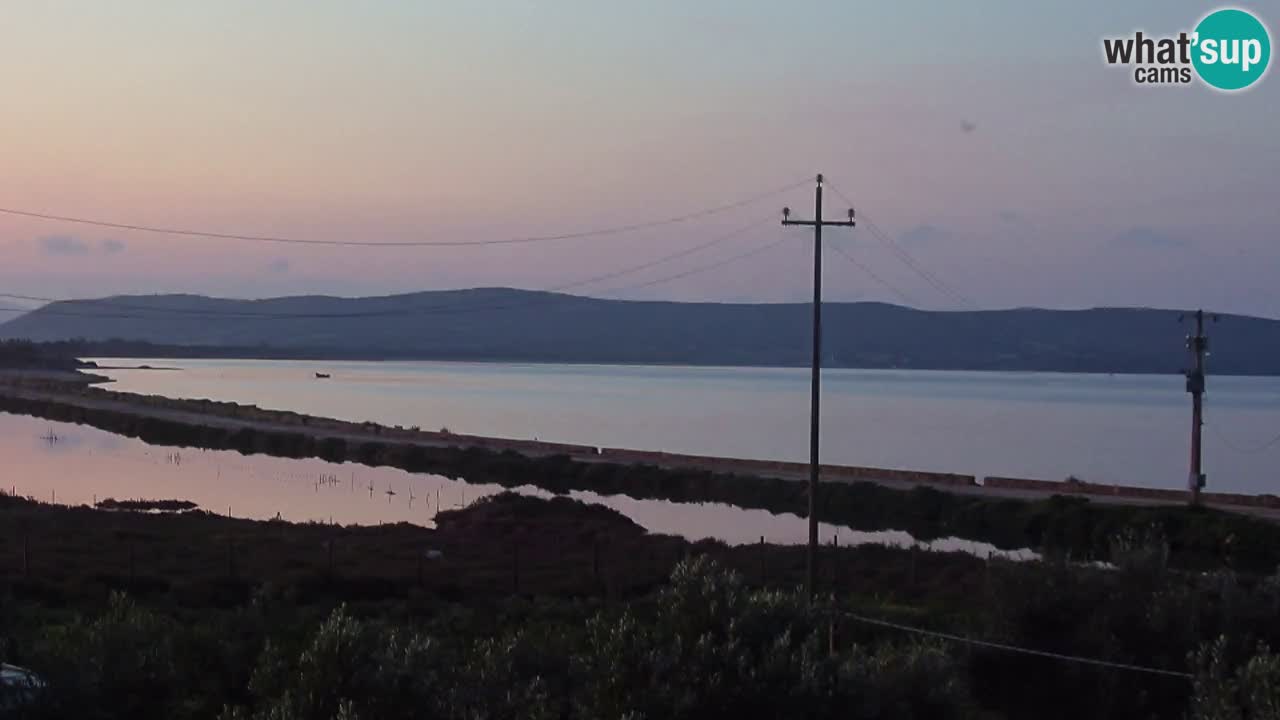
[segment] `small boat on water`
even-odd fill
[[[315,372],[314,374],[316,379],[328,379],[332,376],[327,373]]]

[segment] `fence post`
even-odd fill
[[[326,574],[327,582],[331,584],[333,581],[333,546],[334,544],[332,536],[326,541],[327,553],[327,565]]]
[[[761,586],[768,586],[765,555],[766,550],[765,541],[765,535],[760,536],[758,555],[759,553],[759,569]]]
[[[600,555],[599,540],[598,536],[593,536],[592,543],[592,572],[593,581],[598,592],[600,586]]]
[[[828,636],[828,649],[829,655],[833,657],[836,655],[837,641],[837,628],[838,616],[837,611],[833,609],[829,615]]]
[[[984,568],[984,591],[985,595],[990,596],[991,589],[990,585],[991,573],[992,551],[988,551],[986,562]]]
[[[513,553],[512,582],[513,594],[519,595],[520,590],[520,555],[519,544],[513,543]]]
[[[910,555],[909,574],[909,584],[912,589],[914,589],[917,583],[917,565],[918,545],[914,544],[911,547]]]

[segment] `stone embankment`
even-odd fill
[[[323,440],[394,442],[425,447],[487,450],[494,452],[512,452],[535,458],[562,456],[578,462],[652,466],[658,468],[801,480],[809,474],[808,463],[718,457],[460,434],[443,429],[436,431],[330,419],[228,402],[205,400],[182,400],[117,392],[81,383],[27,376],[0,378],[0,398],[53,401],[83,407],[183,423],[301,433]],[[972,494],[994,496],[1067,495],[1123,502],[1186,503],[1190,496],[1186,490],[1150,488],[1084,482],[1073,479],[1058,481],[996,476],[981,478],[966,474],[826,464],[820,469],[825,480],[852,482],[865,481],[896,485],[923,485]],[[1206,504],[1223,507],[1280,509],[1280,496],[1206,492],[1201,497]]]

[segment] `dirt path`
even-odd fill
[[[0,393],[9,396],[164,420],[194,427],[206,426],[234,430],[245,428],[261,431],[304,433],[316,439],[337,438],[349,443],[392,442],[428,448],[481,448],[500,451],[511,450],[532,458],[565,455],[580,463],[647,463],[670,469],[695,469],[806,482],[808,469],[799,463],[763,463],[732,458],[713,458],[595,448],[584,446],[444,433],[378,426],[239,406],[235,411],[263,415],[277,415],[278,419],[233,416],[227,412],[232,404],[212,404],[206,409],[183,409],[155,404],[193,404],[199,401],[168,400],[62,384],[0,383]],[[924,485],[948,492],[994,498],[1041,500],[1058,493],[1036,489],[1000,488],[962,482],[969,476],[947,476],[941,473],[911,473],[898,470],[826,466],[823,479],[828,482],[871,482],[895,489],[910,490]],[[1177,500],[1093,494],[1072,493],[1098,503],[1121,505],[1178,505]],[[1280,522],[1280,508],[1226,503],[1208,503],[1214,507]],[[931,481],[932,476],[947,482]]]

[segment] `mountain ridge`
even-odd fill
[[[192,294],[127,295],[52,303],[0,325],[0,339],[28,339],[41,342],[79,340],[99,344],[119,340],[190,356],[201,349],[223,357],[229,349],[256,351],[254,356],[336,358],[485,360],[659,364],[801,366],[809,364],[809,303],[736,303],[618,300],[506,288],[472,288],[353,298],[317,295],[254,299],[213,298]],[[880,302],[824,302],[824,363],[832,367],[1166,373],[1177,372],[1186,366],[1185,327],[1177,325],[1178,311],[1152,308],[921,310]],[[1211,371],[1226,374],[1280,374],[1280,320],[1226,314],[1209,329],[1215,340]]]

